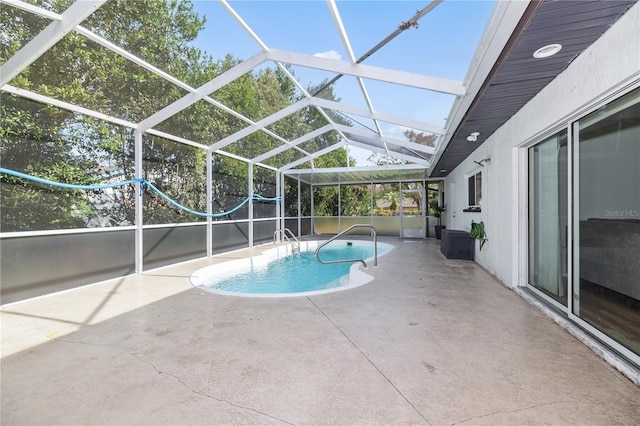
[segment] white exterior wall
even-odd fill
[[[446,224],[448,229],[470,230],[472,220],[484,222],[488,240],[481,252],[476,242],[476,261],[508,286],[513,287],[518,285],[518,264],[519,246],[518,239],[519,217],[523,214],[518,207],[517,197],[527,197],[519,191],[518,173],[525,173],[518,166],[519,146],[536,141],[543,134],[572,118],[615,90],[623,87],[640,77],[640,3],[636,3],[620,20],[581,55],[564,71],[499,129],[471,155],[447,176],[445,193],[447,198]],[[468,207],[467,178],[479,170],[483,172],[482,213],[468,213],[461,211]],[[484,167],[479,167],[474,161],[490,158]],[[523,183],[528,178],[524,174]]]

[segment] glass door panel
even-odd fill
[[[400,214],[401,218],[401,237],[406,238],[425,238],[425,232],[424,199],[424,188],[419,189],[403,189],[401,192]]]
[[[574,279],[572,312],[640,357],[640,88],[632,92],[574,123],[574,179],[577,185],[574,195]]]
[[[536,288],[563,305],[567,307],[567,280],[568,208],[567,187],[568,183],[567,134],[565,130],[534,146],[529,149],[529,263],[529,284]]]

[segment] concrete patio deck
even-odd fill
[[[247,254],[251,250],[180,264],[136,276],[90,286],[2,308],[2,346],[1,421],[2,425],[265,424],[386,424],[473,425],[572,424],[581,425],[638,424],[640,420],[640,389],[513,291],[504,287],[473,262],[448,260],[439,253],[439,242],[431,240],[407,241],[383,238],[397,247],[381,258],[372,283],[348,291],[298,298],[244,298],[211,294],[190,286],[188,278],[193,271],[208,264]]]

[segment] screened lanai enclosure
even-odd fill
[[[640,126],[640,5],[637,0],[595,1],[568,0],[496,1],[328,1],[0,0],[0,203],[1,305],[123,277],[138,279],[160,267],[211,260],[217,255],[279,243],[286,231],[297,238],[328,239],[358,223],[357,238],[368,239],[372,231],[403,243],[431,244],[444,263],[436,231],[472,240],[475,262],[503,284],[578,334],[619,362],[616,367],[640,384],[640,319],[638,261]]]
[[[281,25],[274,10],[271,23],[257,18],[256,4],[241,2],[22,1],[2,0],[2,58],[2,298],[4,303],[273,240],[274,230],[288,228],[298,235],[336,233],[354,223],[373,224],[382,236],[433,237],[435,218],[429,218],[429,202],[444,203],[441,179],[429,180],[429,169],[446,132],[444,119],[468,92],[462,80],[486,22],[478,21],[469,28],[470,42],[452,53],[460,56],[451,76],[430,76],[407,61],[397,69],[385,63],[384,51],[418,42],[419,23],[435,25],[441,1],[392,7],[393,16],[376,16],[386,27],[353,35],[348,28],[364,31],[357,15],[363,10],[351,2],[273,3],[270,7],[299,8],[300,16],[318,12],[318,28],[296,21],[288,31],[304,39],[305,54],[289,50],[290,37],[279,37],[271,30]],[[488,17],[492,6],[485,4],[477,11]],[[428,34],[435,46],[444,36]],[[342,91],[351,101],[341,101]],[[324,29],[318,36],[321,16]]]

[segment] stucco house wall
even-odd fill
[[[555,79],[500,128],[471,155],[447,176],[445,185],[447,197],[446,225],[448,229],[470,230],[472,221],[484,222],[488,240],[481,252],[476,242],[476,261],[508,286],[516,287],[519,280],[519,265],[527,265],[519,260],[519,247],[526,244],[520,222],[522,211],[518,200],[527,194],[519,188],[519,179],[526,184],[525,169],[520,166],[522,147],[540,139],[545,134],[556,130],[568,120],[585,111],[595,103],[640,78],[640,3],[636,3],[626,14]],[[482,213],[462,212],[468,207],[467,178],[482,170]],[[475,163],[488,158],[482,168]],[[526,197],[521,201],[526,205]]]

